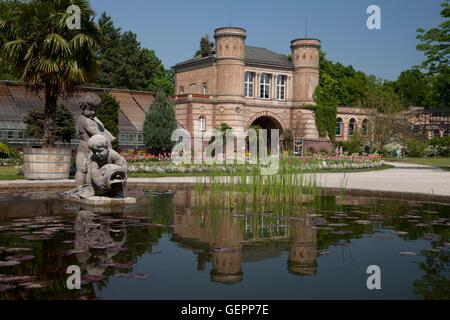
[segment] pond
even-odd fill
[[[450,299],[449,241],[450,229],[449,217],[450,205],[344,195],[313,195],[304,198],[300,206],[272,207],[237,206],[231,201],[213,201],[215,195],[223,200],[229,198],[229,192],[210,193],[191,187],[182,187],[174,193],[162,193],[136,189],[131,194],[139,199],[135,208],[99,210],[61,201],[55,191],[0,194],[0,299],[265,299]],[[369,290],[367,286],[367,268],[372,265],[379,266],[381,271],[381,290]],[[78,266],[82,274],[81,290],[67,289],[68,266]]]

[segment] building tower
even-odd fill
[[[219,97],[234,100],[238,97],[239,102],[244,96],[244,90],[243,83],[245,68],[245,48],[246,30],[241,28],[219,28],[215,30],[216,50],[217,64],[216,62],[217,72],[217,86],[216,95]]]
[[[319,74],[320,66],[319,68],[321,42],[317,39],[302,38],[291,41],[292,57],[292,61],[295,67],[294,76],[294,82],[293,99],[295,102],[299,102],[304,105],[311,104],[315,104],[314,96],[314,92],[319,83]]]
[[[215,106],[215,125],[216,127],[225,122],[233,128],[245,128],[244,91],[245,59],[245,50],[246,30],[241,28],[229,27],[215,29],[216,51],[216,92],[215,92],[217,104]]]

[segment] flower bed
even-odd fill
[[[125,156],[128,162],[128,169],[130,173],[161,174],[206,174],[212,172],[226,174],[232,174],[237,172],[244,165],[228,165],[224,164],[208,165],[209,164],[178,165],[174,164],[167,155],[158,157],[143,155],[134,155],[132,156]],[[376,155],[365,156],[354,155],[350,156],[315,157],[293,158],[282,159],[282,166],[284,163],[289,170],[303,171],[352,170],[376,168],[381,168],[384,164],[380,156]]]

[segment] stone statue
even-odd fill
[[[110,141],[104,134],[97,134],[90,138],[88,142],[88,146],[89,154],[86,160],[87,173],[85,178],[86,184],[79,186],[75,189],[65,193],[63,195],[70,198],[87,199],[94,197],[116,198],[123,199],[126,186],[127,174],[127,162],[122,156],[111,148]]]
[[[101,99],[96,94],[88,93],[81,99],[80,107],[82,111],[82,114],[77,123],[77,129],[80,139],[80,144],[77,151],[76,162],[77,171],[76,176],[76,183],[77,187],[82,187],[87,184],[86,176],[88,171],[89,153],[88,143],[89,139],[95,135],[100,134],[104,135],[108,139],[109,147],[116,138],[106,129],[102,123],[96,116],[96,110],[101,103]]]
[[[115,138],[103,125],[95,116],[95,111],[100,102],[99,97],[94,94],[87,94],[81,103],[82,115],[77,122],[77,126],[80,137],[80,144],[78,148],[76,159],[77,170],[76,179],[76,189],[61,194],[64,199],[79,202],[97,207],[121,205],[133,205],[137,202],[135,198],[126,198],[125,195],[127,176],[127,162],[121,155],[112,149],[112,142]]]
[[[99,134],[91,137],[88,143],[89,150],[91,151],[90,156],[87,177],[87,182],[91,185],[96,196],[117,197],[123,197],[127,176],[127,163],[124,158],[110,147],[110,141],[103,135]]]

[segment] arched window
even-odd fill
[[[368,136],[369,134],[369,122],[366,118],[363,122],[362,127],[362,133],[364,136]]]
[[[198,127],[200,131],[206,131],[206,118],[203,116],[201,116],[198,121]]]
[[[182,85],[179,89],[179,94],[182,95],[185,93],[185,90],[183,86]]]
[[[355,119],[351,119],[349,123],[348,131],[348,135],[351,136],[353,136],[355,134],[356,130],[356,121]]]
[[[253,98],[254,94],[254,73],[250,72],[246,72],[245,75],[244,87],[245,97]]]
[[[336,136],[341,136],[342,134],[342,130],[343,122],[342,118],[338,118],[336,122]]]
[[[208,95],[208,86],[206,82],[204,82],[202,86],[203,94],[204,95]]]
[[[270,97],[270,75],[268,74],[261,74],[260,87],[260,98],[265,99],[269,99]]]

